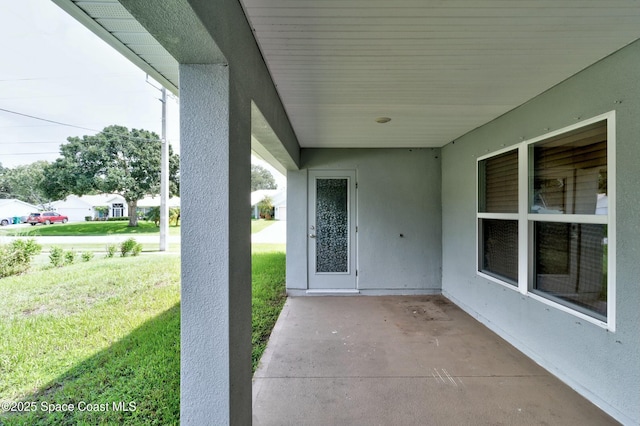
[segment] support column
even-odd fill
[[[250,191],[250,109],[248,114],[239,107],[240,102],[232,96],[229,69],[226,65],[180,65],[181,151],[181,244],[182,266],[181,315],[181,424],[206,425],[251,425],[251,267],[249,207]]]

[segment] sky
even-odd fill
[[[41,160],[52,162],[59,156],[59,147],[71,136],[92,135],[112,124],[154,131],[160,136],[162,119],[159,84],[151,79],[147,82],[145,73],[49,0],[0,0],[0,51],[2,55],[0,62],[0,163],[5,167],[13,167]],[[179,153],[179,100],[171,95],[167,103],[167,138],[175,152]],[[281,188],[285,179],[263,161],[253,161],[271,170]]]
[[[0,64],[0,163],[7,168],[40,160],[54,161],[58,157],[59,147],[68,137],[94,134],[109,125],[117,124],[132,128],[141,128],[161,133],[161,92],[146,82],[146,74],[49,0],[0,1],[0,50],[2,57]],[[179,153],[178,100],[173,98],[168,101],[167,138]],[[65,126],[16,114],[23,114],[70,125]]]

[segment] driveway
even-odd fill
[[[265,243],[282,244],[286,244],[286,221],[274,221],[274,223],[263,229],[263,230],[252,235],[252,243]]]

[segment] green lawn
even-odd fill
[[[159,228],[154,223],[142,220],[138,222],[138,227],[128,227],[128,221],[101,221],[46,225],[39,225],[27,227],[15,228],[0,228],[0,235],[15,236],[93,236],[111,235],[140,234],[146,235],[151,234],[159,234]],[[274,221],[261,220],[251,220],[251,233],[256,233],[275,223]],[[169,226],[169,235],[180,235],[180,226]]]
[[[128,221],[106,221],[84,222],[62,224],[42,225],[9,229],[2,229],[3,235],[26,236],[97,236],[102,235],[147,234],[159,234],[159,228],[154,223],[140,220],[137,227],[128,227]],[[169,235],[180,235],[180,227],[169,226]]]
[[[252,254],[252,366],[254,372],[266,347],[269,337],[286,299],[285,282],[285,253],[282,251],[266,252]]]
[[[56,269],[42,268],[21,276],[0,279],[0,368],[0,401],[21,402],[35,402],[38,411],[16,415],[0,413],[0,425],[97,424],[179,424],[179,286],[179,257],[170,253],[131,258],[95,259],[89,262],[76,264]],[[267,244],[252,256],[253,286],[253,362],[255,367],[284,301],[284,252],[268,252]],[[75,412],[45,412],[48,403],[76,405]],[[106,411],[78,411],[80,401],[100,405],[95,407]],[[123,403],[136,411],[115,411],[113,404]]]

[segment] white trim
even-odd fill
[[[482,278],[519,292],[523,295],[558,309],[613,332],[616,328],[616,178],[616,111],[610,111],[514,145],[477,158],[476,165],[476,275]],[[608,211],[606,215],[588,214],[538,214],[529,212],[529,181],[531,173],[530,148],[533,144],[602,121],[607,121],[607,173],[610,178],[607,183]],[[533,230],[535,222],[550,222],[596,224],[607,225],[607,317],[606,321],[590,316],[571,307],[535,293],[530,288],[534,280],[533,249]],[[518,283],[517,287],[507,281],[481,271],[479,219],[518,220]],[[518,213],[494,213],[478,212],[480,196],[479,165],[481,161],[500,155],[518,148]]]
[[[512,220],[518,220],[521,216],[517,213],[488,213],[484,212],[480,213],[481,212],[477,213],[477,218],[480,219],[491,219]]]
[[[307,291],[306,289],[306,294],[314,295],[322,295],[341,294],[339,295],[348,294],[359,294],[360,292],[359,290],[355,289],[308,289]]]
[[[528,154],[528,147],[524,144],[519,144],[518,149],[518,290],[523,295],[528,294],[528,284],[530,281],[529,271],[531,270],[531,253],[530,249],[531,245],[529,237],[529,228],[526,219],[526,215],[528,210],[529,198],[528,194],[529,176],[528,169],[529,165]]]
[[[481,271],[477,271],[477,276],[501,285],[514,291],[519,291],[519,286],[511,283],[503,279],[498,278]]]
[[[615,110],[606,114],[607,122],[607,174],[614,179],[607,179],[608,213],[608,218],[607,237],[608,241],[607,284],[607,314],[608,330],[615,333],[616,327],[616,264],[617,260],[616,249],[617,245],[616,216],[617,195],[616,190],[617,173],[616,164],[616,113]]]
[[[597,215],[575,214],[542,214],[530,213],[526,215],[526,220],[534,222],[554,222],[571,223],[575,222],[589,224],[608,224],[608,215]]]

